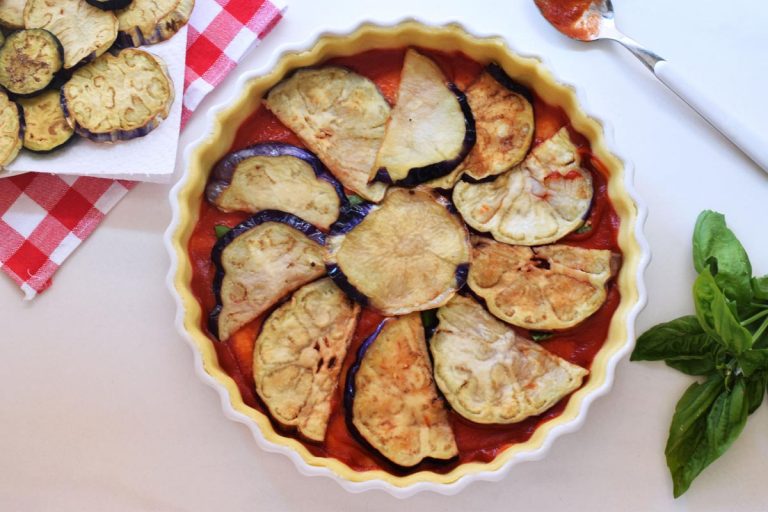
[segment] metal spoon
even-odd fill
[[[557,4],[557,0],[534,0],[541,13],[558,31],[571,38],[587,42],[602,39],[617,41],[639,59],[663,83],[741,150],[764,171],[768,172],[768,142],[755,130],[750,128],[744,123],[704,94],[678,70],[661,57],[625,35],[616,28],[613,8],[611,0],[594,0],[578,19],[572,24],[555,23],[547,17],[547,8]]]

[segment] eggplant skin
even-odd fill
[[[533,95],[530,89],[511,78],[497,63],[491,63],[486,68],[486,70],[493,78],[507,89],[524,97],[529,103],[533,103],[534,99]]]
[[[223,251],[229,244],[239,236],[252,229],[267,222],[276,222],[284,224],[294,229],[321,246],[325,245],[326,235],[316,227],[308,222],[292,214],[276,210],[264,210],[250,217],[229,231],[217,241],[212,250],[211,259],[216,269],[212,286],[216,301],[216,305],[209,315],[208,324],[209,331],[218,339],[219,335],[219,317],[223,307],[222,296],[222,285],[225,274],[222,258]]]
[[[95,7],[99,8],[103,10],[112,11],[125,8],[131,4],[133,0],[86,0],[86,2]]]
[[[170,10],[162,9],[163,4],[168,4],[168,0],[164,2],[156,0],[133,0],[127,7],[116,12],[119,23],[119,31],[115,44],[120,48],[136,47],[155,44],[171,38],[188,22],[195,4],[195,0],[172,0],[176,3]]]
[[[297,215],[324,229],[328,229],[331,224],[337,220],[340,208],[348,202],[342,186],[315,155],[306,150],[290,144],[275,142],[257,144],[229,153],[214,167],[205,190],[207,200],[223,211],[248,211],[255,213],[263,209],[277,208]],[[283,189],[274,183],[282,178]],[[313,174],[316,179],[307,178]],[[307,172],[307,164],[312,172]],[[280,174],[287,171],[288,175]]]
[[[44,29],[27,29],[16,31],[9,35],[0,49],[0,85],[17,97],[29,97],[35,95],[49,86],[64,63],[64,49],[58,38],[50,32]]]
[[[406,177],[393,183],[388,171],[384,168],[379,168],[376,173],[374,181],[380,181],[384,183],[407,187],[412,187],[450,174],[467,156],[475,145],[476,141],[476,124],[475,119],[466,96],[455,84],[449,82],[448,87],[456,96],[465,120],[465,134],[460,153],[453,158],[424,166],[410,169]]]

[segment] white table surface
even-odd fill
[[[330,479],[302,477],[285,457],[260,451],[246,427],[227,420],[221,412],[218,395],[195,376],[191,351],[173,327],[174,305],[164,283],[169,261],[161,240],[169,219],[168,186],[146,184],[131,192],[57,274],[52,288],[28,304],[8,278],[0,281],[0,510],[204,511],[209,510],[387,510],[405,506],[417,511],[490,510],[756,511],[768,508],[768,405],[757,410],[730,451],[702,474],[683,498],[674,501],[662,451],[674,404],[691,379],[660,364],[620,362],[613,391],[594,404],[581,431],[559,438],[545,460],[517,465],[501,483],[475,483],[454,498],[423,493],[403,503],[379,491],[351,496]],[[544,24],[529,0],[339,2],[292,0],[286,18],[239,69],[259,68],[280,45],[304,41],[320,27],[344,32],[365,18],[388,22],[410,13],[438,23],[458,19],[480,34],[503,34],[519,52],[543,55],[561,80],[579,85],[586,94],[589,112],[612,122],[617,147],[636,164],[636,185],[651,211],[645,230],[655,254],[646,276],[650,301],[639,319],[638,330],[692,311],[690,237],[695,218],[702,208],[722,210],[750,253],[756,272],[768,273],[768,178],[652,77],[630,54],[605,42],[589,46],[567,41]],[[768,72],[768,4],[757,0],[615,0],[620,27],[666,58],[686,67],[701,86],[766,131]],[[182,137],[182,148],[205,132],[205,115],[196,114]],[[201,105],[201,111],[235,94],[233,76]]]

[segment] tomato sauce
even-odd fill
[[[348,370],[354,363],[359,346],[372,332],[384,317],[366,308],[362,313],[341,372],[340,383],[335,393],[326,439],[322,444],[311,442],[271,420],[276,431],[285,436],[299,439],[313,455],[336,458],[357,471],[382,469],[399,476],[422,470],[445,473],[466,462],[489,462],[511,445],[526,441],[540,425],[561,414],[567,403],[567,397],[543,414],[512,425],[483,425],[472,423],[449,410],[449,417],[459,449],[459,456],[449,461],[427,460],[410,469],[398,467],[367,447],[348,429],[343,402],[344,384]],[[583,166],[591,172],[594,185],[594,200],[585,229],[568,235],[560,242],[587,248],[609,249],[620,254],[617,239],[619,218],[607,194],[607,170],[592,153],[587,139],[573,129],[565,113],[561,108],[546,104],[534,93],[535,130],[534,145],[554,135],[563,125],[567,127],[582,156]],[[223,213],[203,200],[200,209],[200,217],[187,246],[193,267],[192,290],[206,315],[200,327],[207,333],[207,314],[216,306],[212,286],[215,271],[210,256],[216,237],[214,228],[218,225],[234,226],[250,216],[245,213]],[[608,284],[607,300],[597,312],[579,325],[557,333],[541,343],[548,350],[573,363],[588,368],[606,339],[609,324],[621,298],[616,284],[612,279]],[[255,392],[252,365],[254,341],[268,312],[244,327],[225,342],[218,342],[211,334],[221,367],[235,381],[246,404],[268,415],[267,409]],[[332,59],[330,63],[346,66],[373,80],[390,103],[395,102],[404,50],[375,50],[344,58]],[[303,146],[300,140],[264,107],[260,107],[239,128],[231,150],[236,150],[258,142],[279,141]],[[463,55],[430,51],[426,53],[438,63],[448,77],[464,89],[479,75],[483,66]],[[515,328],[521,335],[530,336],[528,330]]]
[[[534,0],[544,17],[561,32],[571,37],[579,39],[590,39],[597,35],[598,30],[599,18],[598,14],[587,13],[589,8],[595,0]]]

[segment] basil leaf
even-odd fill
[[[768,370],[768,349],[751,349],[737,356],[737,359],[744,375],[748,377],[760,370]]]
[[[731,390],[725,390],[720,376],[713,376],[704,385],[699,385],[703,390],[693,389],[692,398],[686,399],[693,386],[686,393],[681,400],[687,407],[677,410],[674,416],[683,415],[687,413],[698,414],[693,420],[679,421],[678,425],[691,425],[682,435],[674,430],[676,423],[674,417],[668,443],[667,460],[673,479],[675,497],[682,495],[689,487],[692,481],[708,466],[726,451],[742,431],[747,419],[749,404],[746,394],[746,386],[743,378],[738,379]],[[717,395],[712,392],[719,389]],[[711,404],[704,408],[705,403]]]
[[[701,376],[708,375],[717,369],[717,365],[715,359],[710,355],[698,357],[681,357],[666,359],[665,363],[669,366],[683,373],[694,376]]]
[[[671,321],[654,326],[639,337],[634,350],[631,355],[630,360],[635,361],[653,361],[669,359],[695,359],[711,355],[713,360],[715,351],[720,347],[719,343],[704,331],[696,316],[691,315],[681,317]]]
[[[423,327],[427,330],[433,329],[437,326],[439,322],[436,315],[437,311],[436,309],[427,310],[421,311],[421,316]]]
[[[768,275],[760,277],[752,277],[751,282],[752,290],[754,298],[758,300],[768,301]]]
[[[704,269],[697,279],[694,285],[694,298],[697,317],[704,331],[717,340],[728,350],[738,354],[750,348],[752,344],[752,334],[740,324],[723,293],[717,285],[714,278],[708,269]]]
[[[546,340],[551,338],[554,334],[555,333],[550,332],[540,331],[530,331],[530,335],[532,340],[537,342]]]
[[[752,376],[746,383],[746,392],[749,404],[748,414],[752,414],[757,408],[759,408],[763,401],[768,383],[768,374],[760,373]]]
[[[347,195],[347,199],[350,205],[354,206],[362,204],[362,203],[366,201],[360,196],[353,194],[349,194],[351,195]]]
[[[747,306],[752,298],[752,288],[751,283],[752,269],[747,253],[735,235],[727,226],[723,214],[707,210],[699,215],[694,229],[693,240],[693,259],[696,270],[700,273],[707,269],[711,272],[720,288],[728,299],[735,300],[740,308]]]
[[[229,232],[232,228],[228,226],[224,225],[215,225],[214,229],[217,239],[221,238]]]

